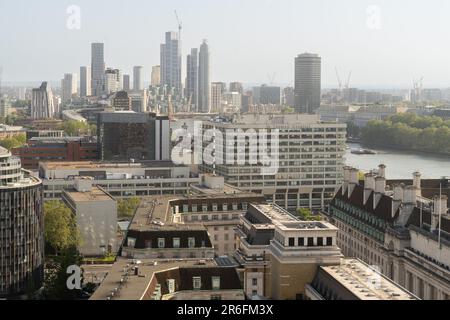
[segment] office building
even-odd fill
[[[29,132],[23,127],[19,126],[11,126],[4,124],[0,124],[0,139],[3,139],[15,137],[26,134]]]
[[[183,94],[182,89],[181,77],[182,69],[181,43],[181,39],[179,38],[179,34],[175,32],[167,32],[165,35],[165,43],[161,45],[160,59],[161,61],[160,65],[161,67],[161,85],[166,85],[170,88],[175,88],[176,94],[181,96]]]
[[[77,92],[77,78],[76,74],[66,74],[65,73],[64,78],[61,82],[62,94],[62,102],[63,104],[67,104],[71,102],[74,96]]]
[[[27,144],[21,147],[13,149],[12,153],[20,158],[24,168],[30,170],[37,170],[39,166],[39,162],[46,161],[85,161],[96,160],[99,158],[98,147],[96,140],[90,137],[33,137],[27,141]]]
[[[11,110],[11,105],[9,99],[5,97],[0,97],[0,117],[4,118],[8,116],[10,114]]]
[[[126,91],[130,91],[131,88],[130,83],[130,75],[124,74],[123,77],[123,90]]]
[[[77,177],[75,180],[74,189],[64,191],[62,197],[63,201],[71,210],[75,217],[78,229],[83,240],[78,249],[81,254],[86,257],[103,257],[107,254],[116,254],[118,245],[117,202],[108,192],[104,191],[101,187],[93,186],[93,178],[89,177]]]
[[[91,71],[91,67],[87,66],[83,66],[81,67],[80,68],[80,97],[83,98],[87,97],[92,95],[91,84],[92,78]]]
[[[131,99],[126,91],[119,91],[114,95],[113,100],[113,107],[115,111],[128,111],[132,110]]]
[[[295,89],[292,87],[287,87],[283,89],[283,93],[282,104],[286,106],[293,107],[295,106]]]
[[[31,109],[31,119],[49,119],[55,117],[55,111],[53,99],[53,95],[50,87],[47,82],[43,82],[40,87],[32,90]]]
[[[259,104],[265,105],[270,104],[279,105],[281,102],[281,88],[279,87],[263,85],[259,88]]]
[[[99,113],[98,120],[98,141],[100,149],[100,156],[102,160],[122,160],[129,161],[131,158],[137,161],[148,160],[170,160],[170,136],[169,119],[166,117],[158,117],[154,114],[148,113],[139,113],[127,111],[121,112],[105,112]]]
[[[339,228],[338,237],[338,245],[346,256],[354,257],[378,268],[381,273],[423,300],[450,300],[450,292],[450,221],[449,208],[450,183],[449,179],[421,179],[420,172],[414,172],[412,180],[386,180],[386,166],[380,165],[378,170],[366,173],[363,182],[359,180],[359,169],[347,167],[344,170],[344,182],[324,215],[328,220]]]
[[[316,54],[305,53],[297,56],[295,60],[295,108],[297,112],[313,114],[320,106],[321,100],[321,58]]]
[[[143,67],[141,66],[135,66],[133,69],[133,90],[135,91],[139,91],[143,89],[143,80],[142,76],[143,72]]]
[[[199,78],[198,53],[198,49],[193,48],[190,53],[187,57],[187,66],[186,89],[186,97],[190,103],[189,102],[189,107],[191,107],[191,111],[197,112],[199,93]]]
[[[210,113],[211,109],[211,92],[210,69],[210,56],[208,43],[205,39],[200,47],[199,56],[198,86],[198,112],[205,113]]]
[[[116,262],[100,286],[89,300],[196,300],[244,300],[245,297],[239,277],[234,266],[221,266],[221,260],[203,259],[179,259],[156,261],[151,259],[139,260],[120,257]]]
[[[253,100],[253,96],[251,91],[247,91],[249,92],[245,92],[242,96],[242,101],[241,112],[245,113],[250,111],[252,108],[254,104]]]
[[[340,186],[343,180],[343,173],[346,137],[346,124],[327,123],[321,122],[316,115],[306,115],[292,114],[288,115],[260,114],[247,114],[234,117],[232,121],[210,121],[203,125],[204,130],[215,128],[223,134],[224,146],[228,146],[232,150],[222,150],[216,145],[216,159],[224,159],[222,163],[216,162],[214,166],[204,163],[198,167],[204,172],[214,172],[225,177],[226,182],[243,190],[264,194],[269,201],[289,210],[295,210],[300,207],[317,208],[324,208],[328,202],[332,200],[335,192]],[[250,130],[254,130],[256,135],[261,134],[262,130],[267,130],[267,139],[277,139],[279,145],[268,148],[268,153],[278,151],[278,155],[271,153],[275,160],[272,164],[275,172],[264,172],[264,166],[259,160],[256,165],[250,163],[251,142],[243,146],[231,135],[227,135],[227,130],[234,132],[241,129],[245,134]],[[234,152],[235,157],[242,162],[229,163],[227,157]],[[203,146],[208,147],[209,142]]]
[[[135,112],[147,112],[148,91],[144,89],[145,90],[137,91],[132,91],[128,93],[128,95],[131,101],[131,110]]]
[[[99,96],[103,94],[105,66],[104,51],[104,43],[91,43],[91,75],[92,79],[91,84],[91,89],[94,96]]]
[[[105,71],[103,83],[104,84],[102,93],[108,95],[119,91],[122,90],[122,78],[121,71],[117,69],[113,69],[109,68]]]
[[[211,112],[212,112],[216,113],[221,111],[222,107],[222,96],[223,92],[222,83],[218,82],[213,82],[211,85]]]
[[[45,200],[61,199],[63,189],[72,189],[74,186],[74,177],[81,176],[92,177],[95,181],[95,185],[99,186],[116,198],[142,197],[147,196],[178,195],[188,194],[190,188],[190,184],[199,184],[199,178],[191,174],[188,166],[176,166],[172,163],[167,161],[160,161],[138,162],[131,163],[125,162],[54,162],[41,162],[39,165],[39,175],[43,181],[45,187],[44,194]]]
[[[151,78],[151,86],[156,87],[162,86],[161,85],[161,68],[158,64],[158,66],[154,66],[152,67]]]
[[[240,82],[231,82],[229,86],[229,91],[232,92],[237,92],[241,94],[244,94],[243,84]]]
[[[319,267],[339,265],[342,254],[337,245],[337,228],[329,223],[320,221],[301,221],[281,208],[273,204],[250,204],[247,211],[241,218],[241,224],[236,228],[237,246],[235,257],[242,267],[240,271],[244,284],[244,288],[247,298],[251,299],[258,296],[276,300],[306,300],[305,287],[313,281]]]
[[[12,156],[6,149],[0,147],[0,229],[1,233],[0,242],[0,298],[17,298],[32,291],[36,291],[42,287],[44,278],[44,223],[42,189],[42,181],[30,175],[28,171],[22,170],[20,159]]]

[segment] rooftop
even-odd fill
[[[108,193],[102,189],[96,186],[92,186],[92,187],[91,191],[87,192],[71,191],[65,191],[66,195],[70,197],[74,202],[84,202],[105,201],[109,201],[107,200],[115,201],[115,199]]]
[[[332,279],[348,290],[354,295],[361,300],[416,300],[417,298],[406,290],[390,280],[377,271],[373,269],[361,261],[354,259],[343,259],[339,266],[321,266],[320,270],[331,276]]]
[[[80,169],[98,169],[121,168],[171,168],[177,166],[170,161],[145,161],[143,162],[132,163],[128,162],[41,162],[41,167],[48,170],[56,170],[73,169],[71,170]]]

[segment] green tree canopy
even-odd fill
[[[120,199],[118,202],[118,217],[121,218],[132,218],[134,215],[135,210],[136,210],[140,203],[140,199],[136,197],[132,197],[134,198]]]
[[[70,120],[64,122],[61,129],[64,130],[65,134],[69,136],[91,135],[96,133],[96,126],[94,125],[89,125],[88,123],[79,121]]]
[[[0,146],[9,150],[16,148],[22,147],[26,142],[26,135],[24,134],[19,134],[21,135],[14,136],[10,138],[1,139],[0,142]]]
[[[55,254],[63,250],[65,250],[71,247],[76,247],[81,244],[81,236],[77,226],[76,220],[71,210],[60,201],[49,201],[44,204],[45,239],[47,244],[54,250]]]
[[[301,208],[297,210],[297,215],[301,220],[306,221],[321,221],[322,219],[322,217],[318,215],[313,215],[310,209],[306,208]]]

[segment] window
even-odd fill
[[[192,205],[192,212],[197,212],[198,211],[197,206],[198,205]]]
[[[222,296],[220,295],[211,295],[211,300],[216,300],[214,301],[221,300],[222,300]]]
[[[183,205],[183,212],[185,212],[185,213],[189,211],[189,206],[187,205]]]
[[[232,203],[232,207],[233,211],[237,211],[238,210],[238,206],[235,202],[233,205]]]
[[[321,237],[317,238],[317,245],[319,246],[323,246],[324,244],[323,239],[324,238]]]
[[[314,246],[314,238],[310,237],[308,239],[308,246]]]
[[[135,247],[136,239],[134,238],[128,238],[128,239],[127,243],[128,247],[133,248]]]
[[[252,284],[253,286],[257,286],[258,284],[258,279],[257,278],[253,278],[252,280]]]
[[[202,210],[203,212],[207,212],[208,210],[208,206],[204,204],[203,206],[202,204]]]
[[[302,238],[298,238],[298,246],[305,246],[305,241],[304,240],[306,239]]]
[[[233,220],[238,220],[239,219],[239,215],[237,214],[233,214],[232,217]]]
[[[214,211],[218,211],[218,205],[216,204],[212,204],[212,210]]]
[[[202,217],[202,221],[208,221],[209,219],[208,215],[203,215]]]
[[[212,218],[212,220],[216,221],[219,220],[219,216],[217,215],[213,215]]]
[[[257,290],[253,290],[252,292],[252,296],[257,296],[258,294]]]
[[[152,248],[152,241],[150,240],[145,240],[145,248]]]
[[[201,281],[201,277],[193,277],[193,289],[196,290],[200,290],[202,285]]]
[[[180,248],[180,238],[174,238],[173,241],[173,248]]]
[[[214,235],[214,241],[218,241],[219,240],[219,236],[218,235]]]
[[[247,210],[248,206],[248,203],[244,202],[243,204],[242,202],[242,208],[243,210]]]
[[[332,246],[333,244],[333,238],[331,237],[327,237],[327,246]]]
[[[295,238],[289,238],[289,246],[291,247],[295,246]]]
[[[165,248],[165,239],[163,238],[159,238],[158,241],[158,248]]]
[[[225,211],[229,210],[228,209],[228,205],[227,204],[223,204],[222,206],[222,210]]]
[[[188,247],[190,248],[194,248],[195,246],[195,238],[188,238]]]
[[[229,240],[229,234],[225,234],[224,236],[224,240],[227,241]]]
[[[220,290],[220,277],[212,277],[212,289],[215,290]]]
[[[192,217],[192,221],[198,221],[198,216],[194,215]]]

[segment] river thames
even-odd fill
[[[353,143],[348,143],[349,148],[346,153],[346,164],[364,171],[368,171],[377,168],[379,164],[384,164],[387,166],[386,171],[386,177],[389,179],[412,179],[412,172],[419,171],[422,173],[422,177],[426,179],[435,179],[445,177],[450,177],[450,156],[431,155],[424,153],[386,149],[370,148],[377,153],[374,155],[356,155],[351,153],[351,149],[360,149],[364,147],[359,144]]]

